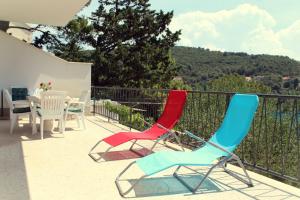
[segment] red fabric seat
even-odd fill
[[[162,114],[155,124],[150,128],[142,132],[120,132],[108,137],[103,139],[103,141],[110,145],[114,147],[129,141],[134,140],[155,140],[168,132],[166,129],[162,128],[157,124],[159,124],[168,129],[172,129],[181,117],[186,100],[187,96],[187,92],[182,90],[173,90],[169,92],[166,104],[164,110]]]

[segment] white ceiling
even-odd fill
[[[90,1],[88,0],[0,0],[0,20],[7,21],[21,22],[25,23],[40,24],[58,26],[65,26],[74,16],[77,13]]]

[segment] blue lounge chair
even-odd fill
[[[250,128],[258,106],[259,99],[257,95],[235,94],[232,98],[227,111],[225,117],[221,126],[210,139],[209,141],[204,141],[202,138],[198,137],[187,131],[185,133],[191,137],[204,143],[205,144],[195,151],[189,152],[165,151],[158,152],[130,163],[120,174],[117,178],[115,182],[122,197],[123,196],[129,193],[139,181],[146,177],[147,177],[162,171],[171,167],[177,167],[173,175],[177,179],[194,194],[215,167],[222,167],[229,174],[251,187],[253,186],[252,182],[244,166],[238,156],[233,153],[234,151],[242,141],[247,134]],[[180,178],[177,173],[181,167],[184,167],[196,172],[196,171],[190,168],[192,166],[205,166],[210,167],[208,171],[196,187],[192,187]],[[121,176],[135,163],[144,173],[127,191],[123,192],[119,183]],[[226,169],[226,163],[229,161],[236,161],[238,165],[242,168],[247,180],[244,179],[231,171]]]

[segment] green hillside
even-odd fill
[[[208,81],[227,74],[237,74],[247,76],[254,80],[260,81],[269,86],[276,91],[287,89],[296,89],[298,86],[298,77],[300,77],[300,62],[297,61],[285,56],[257,55],[251,55],[244,53],[237,53],[213,51],[201,48],[181,47],[175,47],[171,50],[177,65],[181,68],[179,74],[188,84],[195,86],[200,84],[203,85]]]

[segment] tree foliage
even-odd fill
[[[35,46],[41,48],[43,47],[57,56],[66,60],[76,62],[87,62],[92,60],[89,53],[84,51],[84,38],[91,33],[93,27],[89,23],[88,19],[84,17],[77,17],[72,20],[64,27],[43,27],[47,30],[39,37],[35,38],[34,43]]]
[[[170,50],[179,39],[180,31],[172,32],[168,27],[173,16],[173,12],[154,11],[150,9],[149,0],[99,0],[99,8],[93,12],[91,18],[78,17],[70,22],[66,27],[60,28],[51,27],[53,31],[47,31],[39,37],[35,39],[35,46],[39,47],[43,47],[57,56],[70,61],[82,61],[93,62],[92,81],[92,85],[109,86],[148,87],[153,87],[159,85],[159,87],[166,87],[176,74],[178,70],[172,57]],[[87,46],[90,50],[83,50]]]
[[[142,87],[151,87],[157,84],[165,85],[176,75],[177,69],[170,53],[170,49],[179,38],[180,31],[173,33],[169,30],[168,26],[173,16],[172,12],[165,13],[161,11],[157,12],[150,9],[149,0],[99,0],[100,6],[92,15],[91,20],[93,28],[93,33],[86,38],[87,43],[96,50],[94,52],[93,83],[96,85],[115,86]]]
[[[300,77],[300,63],[297,61],[284,56],[258,55],[249,55],[245,53],[235,53],[215,51],[211,51],[207,49],[200,48],[180,47],[175,47],[171,49],[177,66],[181,69],[179,74],[186,82],[194,87],[198,84],[204,85],[211,80],[216,79],[225,75],[230,75],[234,74],[251,77],[255,80],[271,87],[274,92],[283,92],[284,88],[283,86],[284,82],[281,78],[285,76],[293,78],[294,77]],[[296,81],[294,85],[298,82]]]
[[[184,82],[183,80],[179,80],[173,79],[169,84],[168,88],[170,89],[181,90],[192,90],[191,86],[185,83]]]
[[[84,41],[83,41],[86,36],[90,34],[93,28],[89,23],[88,19],[84,17],[77,17],[77,18],[69,22],[67,26],[61,28],[61,27],[57,28],[57,32],[56,37],[60,40],[59,44],[54,47],[50,47],[50,50],[56,55],[69,61],[75,61],[77,62],[81,61],[86,61],[90,58],[87,58],[83,51],[84,47]]]
[[[208,84],[208,90],[211,91],[227,92],[246,93],[264,93],[266,94],[271,93],[271,88],[260,83],[253,81],[246,81],[244,77],[243,76],[235,75],[227,75],[214,80],[211,80]]]

